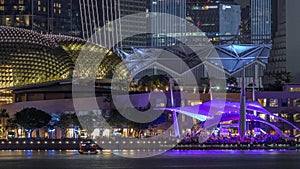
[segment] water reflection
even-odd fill
[[[127,169],[131,168],[136,169],[147,168],[151,169],[156,168],[206,168],[228,169],[239,168],[248,169],[252,168],[267,169],[271,168],[274,169],[281,168],[298,169],[300,165],[300,152],[296,151],[236,151],[238,150],[230,151],[226,150],[226,151],[169,151],[166,153],[155,157],[140,159],[133,159],[121,157],[114,154],[115,153],[121,153],[125,156],[127,154],[142,153],[134,150],[113,152],[111,151],[104,151],[96,155],[80,155],[76,150],[68,151],[55,151],[51,150],[45,151],[33,151],[29,150],[23,151],[0,151],[0,164],[2,168],[27,169],[27,168],[34,169],[41,169],[39,168],[48,169],[58,168],[73,169],[107,169]]]

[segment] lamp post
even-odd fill
[[[172,114],[173,118],[174,126],[175,137],[180,137],[179,127],[178,122],[177,114],[176,111],[173,111]],[[171,103],[171,107],[174,108],[174,103],[173,90],[174,82],[171,78],[169,81],[170,87],[170,91]]]
[[[245,69],[244,60],[243,62],[243,70],[242,79],[241,90],[240,101],[240,105],[239,122],[239,139],[242,143],[244,140],[246,129],[246,99],[245,82]]]

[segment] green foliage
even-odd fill
[[[9,114],[6,109],[1,109],[0,112],[0,118],[9,118]]]
[[[56,125],[56,126],[61,128],[61,129],[65,131],[68,128],[70,128],[74,126],[81,126],[76,114],[75,113],[69,114],[63,113],[62,115],[61,113],[60,120]]]
[[[269,90],[278,91],[282,91],[283,89],[284,84],[287,83],[291,83],[292,81],[292,76],[290,72],[285,72],[287,71],[279,73],[278,73],[273,76],[273,77],[275,80],[273,84],[269,84]]]
[[[146,87],[150,90],[147,91],[153,91],[155,89],[165,90],[165,87],[168,86],[169,82],[169,77],[168,79],[167,75],[155,75],[151,76],[145,76],[140,79],[138,83],[139,83],[139,85]]]
[[[82,124],[82,128],[86,130],[89,135],[94,131],[94,129],[100,126],[106,126],[105,123],[103,123],[104,118],[103,117],[100,113],[94,112],[89,112],[85,114],[79,116],[80,122]],[[109,128],[109,126],[106,127]]]
[[[6,129],[13,129],[17,127],[18,125],[15,120],[14,118],[10,118],[6,120],[8,121],[7,122]]]
[[[129,128],[138,129],[147,128],[150,123],[137,123],[130,120],[121,115],[118,110],[114,109],[112,109],[110,113],[110,115],[107,121],[110,125],[118,128],[129,127]],[[125,110],[125,109],[121,111],[131,111],[129,110]]]
[[[41,110],[39,110],[35,108],[24,108],[24,109],[16,113],[15,116],[14,122],[18,125],[24,127],[24,129],[29,130],[33,130],[39,128],[43,128],[41,127],[47,126],[51,119],[51,116],[45,112]]]

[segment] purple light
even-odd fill
[[[199,105],[193,106],[182,107],[172,108],[161,108],[164,110],[174,111],[178,113],[183,114],[201,121],[205,121],[207,119],[211,106],[218,109],[222,110],[224,112],[222,115],[221,122],[233,120],[238,120],[239,114],[240,113],[232,113],[234,112],[238,112],[240,111],[240,107],[239,102],[232,102],[226,101],[225,106],[224,104],[225,107],[223,108],[217,104],[219,100],[213,100],[213,105],[211,101]],[[253,102],[251,103],[246,103],[246,110],[249,111],[257,112],[271,116],[270,115],[279,120],[284,122],[284,123],[288,124],[300,132],[300,129],[296,126],[290,122],[280,117],[276,116],[269,112],[265,109],[258,103],[257,102]],[[283,135],[282,131],[277,127],[269,122],[260,118],[260,117],[251,114],[247,114],[246,117],[247,120],[255,121],[266,124],[267,125],[273,128],[278,134]]]

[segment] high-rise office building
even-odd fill
[[[234,3],[225,1],[205,1],[187,0],[187,19],[191,22],[195,24],[200,30],[206,33],[206,35],[214,41],[215,37],[222,36],[230,36],[239,34],[239,29],[241,21],[241,13],[240,6]]]
[[[80,6],[81,17],[83,34],[83,38],[88,39],[94,43],[98,43],[104,46],[113,46],[120,43],[128,45],[137,46],[145,46],[147,42],[145,36],[136,36],[132,37],[130,35],[133,34],[137,30],[141,30],[145,32],[146,26],[146,21],[144,16],[134,18],[124,17],[142,12],[146,12],[146,1],[138,0],[121,0],[123,1],[115,0],[79,0]],[[94,34],[97,32],[97,35]],[[129,35],[130,37],[126,38]]]
[[[264,80],[265,86],[267,86],[274,83],[274,77],[276,74],[280,74],[284,72],[287,72],[286,61],[286,5],[285,0],[276,0],[274,4],[272,9],[274,18],[273,19],[273,26],[272,24],[273,29],[272,33],[273,37],[273,47],[272,49],[270,59],[269,57],[267,68],[265,72]]]
[[[73,1],[77,0],[0,0],[0,25],[10,26],[15,27],[19,27],[33,30],[38,32],[45,33],[63,34],[70,35],[74,34],[73,28],[77,25],[72,26],[72,12],[71,10],[73,5]],[[75,34],[80,35],[78,32]]]
[[[117,0],[79,0],[80,12],[81,21],[83,36],[83,38],[92,42],[100,44],[106,46],[114,44],[118,41],[120,37],[120,33],[118,33],[121,29],[120,24],[116,25],[116,24],[112,25],[114,20],[120,18],[120,12],[119,7],[121,2]],[[99,31],[103,32],[103,34],[99,33],[96,36],[95,33]]]
[[[251,0],[251,31],[252,39],[251,37],[252,43],[258,44],[263,43],[265,43],[266,41],[270,41],[271,37],[271,19],[272,15],[271,4],[271,0]]]
[[[150,13],[151,12],[153,13],[151,19],[151,28],[152,32],[154,32],[152,35],[152,43],[151,41],[152,46],[170,46],[175,45],[179,43],[183,43],[184,45],[186,38],[186,20],[185,22],[186,14],[186,0],[180,0],[182,1],[174,0],[152,0]]]
[[[291,77],[292,75],[291,81],[294,83],[299,83],[300,81],[299,56],[298,58],[299,49],[298,45],[300,40],[300,36],[298,32],[299,32],[300,27],[298,23],[300,12],[298,8],[300,4],[300,1],[280,0],[274,0],[275,5],[274,5],[272,10],[274,18],[273,24],[273,47],[267,68],[264,78],[264,84],[273,84],[275,80],[274,75],[285,75],[285,73],[290,73]]]
[[[149,46],[167,46],[177,44],[174,39],[179,38],[179,42],[184,40],[182,33],[185,34],[185,22],[180,23],[174,22],[174,16],[185,19],[186,13],[186,0],[168,0],[123,0],[122,1],[114,0],[110,1],[106,0],[80,0],[83,33],[86,40],[94,33],[99,30],[100,30],[99,36],[89,40],[97,41],[97,38],[102,40],[102,45],[109,46],[106,44],[120,44],[121,38],[122,40],[121,44],[124,46],[134,46],[138,47]],[[163,13],[168,15],[162,15],[158,13]],[[157,32],[152,35],[151,32]]]
[[[149,30],[149,19],[146,13],[149,12],[149,8],[150,0],[120,0],[120,14],[122,18],[121,27],[122,37],[124,40],[122,41],[122,45],[125,46],[149,46],[150,44],[150,40],[149,42],[150,35],[146,34]],[[136,32],[143,32],[142,34],[138,33]]]

